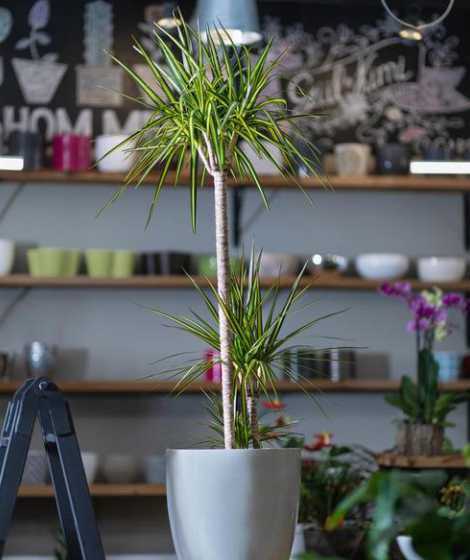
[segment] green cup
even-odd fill
[[[79,250],[66,250],[64,255],[63,272],[64,277],[72,277],[78,275],[81,253]]]
[[[109,250],[99,249],[90,249],[85,251],[85,258],[88,275],[91,277],[100,278],[106,278],[111,276],[113,267],[113,252]]]
[[[41,276],[50,277],[59,277],[63,276],[66,250],[60,248],[46,247],[40,247],[38,251],[39,271]]]
[[[26,254],[27,258],[28,269],[31,276],[37,277],[41,276],[41,272],[39,258],[39,249],[29,249]]]
[[[132,276],[134,272],[136,261],[136,256],[134,252],[127,250],[119,250],[113,252],[112,273],[113,278],[126,278]]]
[[[217,274],[217,260],[215,255],[199,255],[197,258],[197,270],[199,275],[210,277],[215,277]],[[232,272],[237,273],[241,270],[242,259],[238,257],[231,257],[230,260],[230,267]]]

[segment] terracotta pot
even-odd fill
[[[444,430],[442,426],[423,424],[415,424],[404,421],[399,424],[397,435],[396,444],[398,453],[403,455],[414,456],[420,455],[431,456],[442,454],[444,439]]]

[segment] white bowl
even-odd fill
[[[408,270],[410,262],[407,256],[399,254],[375,254],[371,253],[369,254],[363,254],[356,257],[355,264],[357,271],[361,277],[369,279],[378,280],[396,279],[402,277]]]
[[[10,274],[13,266],[14,257],[15,249],[15,245],[13,241],[4,239],[0,239],[0,276],[4,276]]]
[[[104,157],[110,150],[128,138],[126,135],[100,135],[96,137],[95,148],[95,155],[98,170],[102,172],[125,172],[129,170],[132,164],[133,158],[133,153],[129,151],[130,145],[126,145]]]
[[[260,265],[260,276],[265,277],[275,277],[282,275],[292,276],[297,274],[299,266],[299,261],[298,257],[287,254],[277,253],[267,253],[263,252],[261,256]]]
[[[102,472],[107,482],[115,484],[123,484],[135,482],[139,473],[139,464],[136,458],[128,455],[113,454],[106,457],[102,465]]]
[[[88,485],[91,485],[95,481],[97,473],[99,460],[97,454],[92,452],[82,452],[81,455],[84,469]]]
[[[466,270],[466,260],[462,257],[424,257],[418,259],[417,264],[419,278],[423,281],[430,282],[449,282],[462,280],[464,278]]]
[[[162,455],[157,455],[147,456],[144,461],[144,465],[145,477],[146,482],[150,484],[166,484],[166,457],[163,453]]]

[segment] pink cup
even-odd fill
[[[52,162],[54,170],[72,172],[85,171],[90,167],[91,161],[91,143],[89,137],[73,134],[60,134],[53,137],[53,155]]]

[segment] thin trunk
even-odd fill
[[[259,396],[256,388],[252,391],[248,390],[247,405],[251,430],[253,448],[258,449],[261,447],[260,442],[259,425],[257,409],[258,399]]]
[[[215,212],[216,242],[218,292],[223,301],[228,301],[230,276],[228,229],[227,193],[225,182],[225,174],[221,172],[214,172],[214,182]],[[222,375],[221,383],[224,427],[224,441],[226,449],[232,449],[234,445],[233,419],[232,384],[232,366],[230,358],[231,333],[227,319],[223,310],[219,305],[220,348]]]

